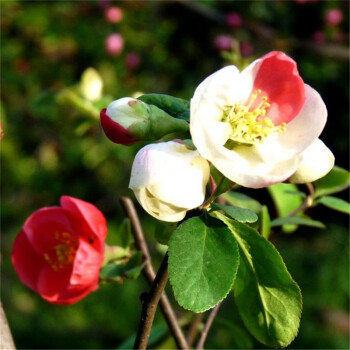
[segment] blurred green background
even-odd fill
[[[349,56],[348,43],[349,1],[279,1],[101,1],[1,1],[1,122],[4,135],[1,141],[1,298],[17,347],[23,349],[61,348],[66,349],[115,349],[136,332],[140,311],[139,295],[149,288],[142,276],[136,281],[125,281],[123,285],[104,285],[95,293],[73,306],[50,305],[19,282],[10,261],[13,241],[27,217],[39,207],[57,205],[62,194],[70,195],[94,203],[107,216],[109,232],[107,243],[118,244],[120,227],[123,215],[119,201],[121,195],[133,196],[127,188],[133,156],[142,145],[128,147],[115,145],[108,141],[101,130],[97,111],[115,99],[140,93],[165,93],[190,100],[197,85],[207,76],[226,64],[233,63],[241,67],[271,50],[283,50],[295,59],[303,80],[319,91],[329,110],[329,119],[321,138],[334,153],[337,165],[349,169]],[[327,229],[300,228],[296,233],[287,235],[275,230],[272,240],[282,255],[291,274],[301,288],[305,300],[299,335],[289,348],[302,349],[344,349],[349,347],[349,221],[345,215],[317,207],[312,212],[312,217],[326,222]],[[238,336],[241,323],[230,295],[221,310],[207,342],[207,348],[263,348],[260,343]],[[81,75],[89,67],[94,67],[104,80],[103,95],[98,101],[89,101],[78,92]],[[138,207],[156,266],[165,248],[154,243],[154,221]],[[175,348],[166,333],[153,347]],[[271,204],[266,190],[257,190],[257,195],[262,203]],[[193,315],[176,306],[177,311],[186,321]],[[162,316],[157,314],[156,324],[164,324]],[[339,195],[346,199],[347,192]]]

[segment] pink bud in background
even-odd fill
[[[331,8],[333,9],[329,9],[325,14],[324,18],[327,25],[331,26],[335,26],[341,23],[343,19],[343,13],[340,9],[336,8]]]
[[[254,51],[253,45],[248,42],[242,42],[240,45],[241,55],[244,57],[248,57],[252,55]]]
[[[122,52],[124,45],[124,40],[122,36],[120,34],[114,33],[115,34],[111,34],[106,38],[105,45],[106,52],[112,56],[118,56]]]
[[[227,35],[218,35],[214,40],[214,45],[217,49],[222,50],[226,50],[228,51],[232,49],[233,40],[231,36]]]
[[[313,41],[318,44],[324,44],[326,41],[326,36],[324,32],[320,30],[319,30],[315,32],[312,36]]]
[[[140,64],[141,60],[140,55],[136,52],[132,52],[128,54],[125,59],[125,64],[128,68],[133,69],[137,69]]]
[[[105,13],[105,17],[108,22],[113,23],[117,23],[121,21],[123,17],[123,13],[121,9],[118,7],[114,6],[107,9],[106,9]]]
[[[243,22],[241,17],[240,14],[233,12],[226,14],[226,22],[228,26],[233,28],[237,28],[241,27]]]

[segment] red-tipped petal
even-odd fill
[[[107,227],[106,220],[104,216],[99,209],[98,209],[92,204],[73,197],[67,196],[62,196],[60,199],[61,207],[73,213],[78,217],[82,217],[87,224],[89,228],[101,241],[105,240],[107,233]],[[94,238],[85,235],[90,233],[81,230],[77,231],[75,228],[77,234],[81,237],[85,236],[86,239],[92,243],[94,243],[90,241]],[[82,225],[81,221],[78,225]]]
[[[259,69],[255,77],[253,91],[260,89],[262,92],[261,96],[268,96],[268,102],[271,106],[267,110],[266,116],[270,118],[275,125],[279,125],[284,122],[288,123],[298,115],[302,108],[305,102],[305,92],[304,83],[298,72],[296,62],[284,53],[274,51],[262,57]]]
[[[119,144],[126,145],[130,145],[139,141],[141,141],[140,140],[132,138],[132,137],[129,132],[129,131],[119,124],[111,119],[106,113],[106,109],[102,109],[100,113],[100,119],[102,127],[107,137],[113,142]]]

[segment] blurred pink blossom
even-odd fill
[[[326,36],[324,32],[320,30],[319,30],[315,32],[314,33],[312,36],[313,41],[318,44],[324,44],[326,41]]]
[[[221,50],[225,50],[227,51],[232,49],[233,40],[231,36],[222,34],[224,35],[219,35],[215,37],[214,41],[214,45],[217,49]]]
[[[343,13],[340,9],[336,8],[331,8],[333,9],[330,9],[326,12],[324,17],[326,24],[330,25],[331,26],[335,26],[341,23],[343,19]]]
[[[241,27],[243,22],[242,19],[241,15],[235,12],[231,12],[226,15],[226,21],[227,25],[233,28],[237,28]]]
[[[241,54],[243,57],[247,57],[251,56],[254,52],[254,49],[252,45],[248,42],[241,42],[240,46]]]
[[[113,6],[114,7],[109,7],[105,12],[105,16],[106,20],[110,23],[117,23],[121,21],[123,17],[123,13],[121,9],[119,7]]]
[[[136,52],[130,52],[125,58],[125,64],[128,68],[132,69],[136,69],[140,64],[141,60],[140,55]]]
[[[106,52],[112,56],[118,56],[122,52],[124,45],[124,41],[123,37],[119,34],[115,33],[108,35],[105,42],[105,46]]]

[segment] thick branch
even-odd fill
[[[221,301],[211,312],[208,318],[202,333],[199,341],[197,345],[196,350],[202,350],[208,334],[212,324],[217,314],[222,303]]]
[[[150,291],[144,301],[142,311],[139,327],[134,345],[134,349],[146,349],[148,341],[152,327],[158,304],[168,280],[168,257],[167,252],[155,278]]]
[[[15,346],[9,326],[3,309],[1,301],[0,302],[0,340],[1,338],[0,345],[0,350],[12,350],[16,349]]]
[[[144,236],[142,228],[135,208],[131,199],[126,197],[121,197],[121,203],[125,212],[131,223],[132,231],[135,241],[136,247],[141,250],[144,256],[145,260],[145,265],[143,272],[149,284],[152,285],[156,275],[151,262],[151,258],[148,249]],[[182,331],[178,323],[177,319],[169,301],[164,292],[161,297],[159,302],[161,310],[166,321],[172,334],[179,349],[189,349],[189,347]]]

